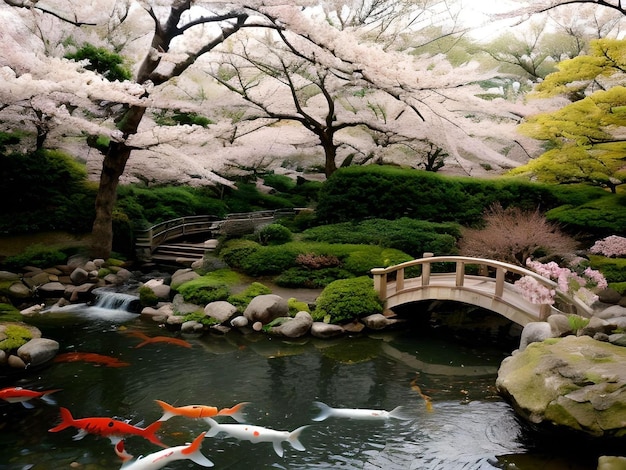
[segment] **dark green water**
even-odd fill
[[[254,444],[221,435],[203,440],[202,453],[215,463],[215,469],[439,469],[446,470],[463,469],[595,469],[595,457],[590,452],[586,459],[569,449],[565,456],[547,455],[531,449],[509,406],[496,395],[493,387],[498,365],[509,352],[488,346],[470,347],[412,331],[409,327],[390,332],[330,340],[285,341],[262,334],[244,335],[236,331],[225,336],[208,334],[198,338],[187,338],[192,348],[163,343],[134,348],[141,341],[127,332],[140,331],[151,336],[174,336],[156,324],[122,312],[89,308],[31,319],[47,336],[61,342],[61,351],[93,352],[113,356],[130,363],[130,367],[110,368],[81,362],[55,363],[16,381],[4,378],[0,386],[17,385],[37,390],[62,388],[53,395],[58,405],[68,408],[75,418],[111,417],[146,426],[162,415],[155,398],[177,406],[204,404],[224,408],[246,400],[248,423],[288,431],[310,424],[300,437],[306,451],[297,451],[284,442],[284,457],[277,456],[270,443]],[[0,403],[0,470],[117,469],[122,465],[108,439],[92,435],[73,441],[76,430],[72,428],[54,434],[47,430],[60,422],[58,407],[37,401],[31,411],[18,404]],[[321,401],[335,407],[388,409],[403,405],[410,420],[364,421],[331,418],[317,423],[311,419],[318,413],[313,401]],[[168,446],[187,443],[209,426],[203,421],[176,416],[165,423],[157,434]],[[142,437],[130,437],[125,441],[127,451],[138,457],[160,450]],[[165,467],[172,469],[203,468],[182,460]]]

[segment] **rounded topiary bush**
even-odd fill
[[[258,239],[261,244],[266,245],[277,245],[286,243],[292,240],[293,236],[291,231],[286,227],[282,225],[277,223],[273,223],[265,226],[260,229],[258,233]]]
[[[219,251],[219,257],[232,268],[241,269],[248,257],[257,252],[262,247],[259,243],[249,240],[241,239],[227,240]]]
[[[230,294],[229,287],[224,283],[208,277],[199,277],[180,285],[177,289],[185,301],[191,303],[198,305],[205,305],[214,301],[226,300]]]
[[[328,323],[338,323],[344,321],[348,321],[360,317],[383,312],[383,304],[374,288],[372,279],[366,276],[362,276],[355,278],[338,280],[331,283],[323,290],[317,300],[317,304],[313,316],[315,321],[324,321]]]

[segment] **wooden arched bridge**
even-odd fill
[[[451,300],[473,305],[496,312],[516,323],[523,326],[531,322],[545,320],[551,313],[574,313],[588,317],[593,313],[584,303],[566,293],[560,291],[556,283],[532,271],[510,264],[493,260],[459,256],[435,256],[426,253],[423,258],[410,261],[389,267],[372,269],[375,288],[388,309],[404,304],[426,300]],[[556,301],[554,305],[532,303],[523,297],[513,283],[522,276],[529,276],[535,279],[542,285],[556,292]],[[417,277],[407,278],[407,272],[420,271]]]

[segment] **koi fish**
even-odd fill
[[[310,426],[302,426],[291,432],[287,431],[279,431],[263,427],[244,424],[221,424],[211,418],[203,418],[210,426],[210,430],[205,434],[209,437],[213,437],[222,432],[240,440],[247,440],[255,444],[261,442],[271,442],[276,453],[279,457],[283,456],[282,442],[287,442],[295,449],[301,451],[306,450],[299,440],[299,437],[303,430]]]
[[[320,414],[312,420],[316,421],[322,421],[330,417],[347,418],[351,419],[372,420],[386,420],[391,418],[402,419],[410,419],[402,414],[402,406],[398,406],[391,411],[381,410],[365,409],[333,408],[321,402],[314,402],[314,404],[320,408]]]
[[[240,403],[230,408],[224,408],[220,410],[217,407],[204,405],[190,405],[179,407],[175,407],[167,403],[160,400],[154,400],[160,405],[164,411],[163,416],[157,421],[166,421],[174,416],[184,416],[193,419],[197,419],[215,416],[230,416],[238,422],[246,422],[242,412],[244,407],[250,403],[246,402]]]
[[[124,441],[120,440],[115,447],[115,452],[124,462],[121,468],[123,470],[156,470],[161,468],[171,462],[177,460],[190,460],[201,466],[207,467],[211,467],[215,464],[207,458],[199,451],[203,440],[206,433],[204,432],[195,438],[191,444],[166,448],[143,457],[139,457],[134,462],[129,461],[134,457],[125,451],[124,446]]]
[[[10,403],[21,403],[26,408],[31,409],[35,406],[29,401],[32,399],[38,398],[51,405],[57,405],[53,398],[46,396],[50,394],[62,390],[60,389],[56,389],[38,392],[22,388],[23,387],[8,387],[0,390],[0,398]]]
[[[148,344],[158,343],[160,342],[172,344],[188,348],[192,347],[191,343],[181,339],[172,337],[160,336],[150,337],[143,333],[136,331],[126,333],[144,340],[144,341],[134,347],[139,348],[144,346]]]
[[[53,362],[78,362],[82,361],[96,364],[97,365],[102,365],[108,367],[123,367],[131,365],[114,357],[94,353],[78,352],[68,352],[59,354],[54,358]]]
[[[155,433],[160,429],[162,422],[157,421],[145,428],[138,427],[125,422],[106,417],[95,417],[74,419],[67,408],[60,407],[60,413],[62,421],[60,424],[50,429],[49,432],[57,432],[72,426],[80,430],[73,438],[75,440],[80,440],[88,434],[95,434],[100,436],[109,438],[113,444],[117,444],[124,436],[131,435],[137,435],[143,437],[153,443],[162,447],[168,447],[161,442]]]

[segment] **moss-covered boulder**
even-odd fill
[[[520,416],[532,424],[544,426],[553,430],[562,429],[588,436],[607,438],[626,439],[626,348],[595,340],[587,336],[568,336],[530,344],[526,349],[505,359],[500,366],[496,383],[499,393],[509,401]]]

